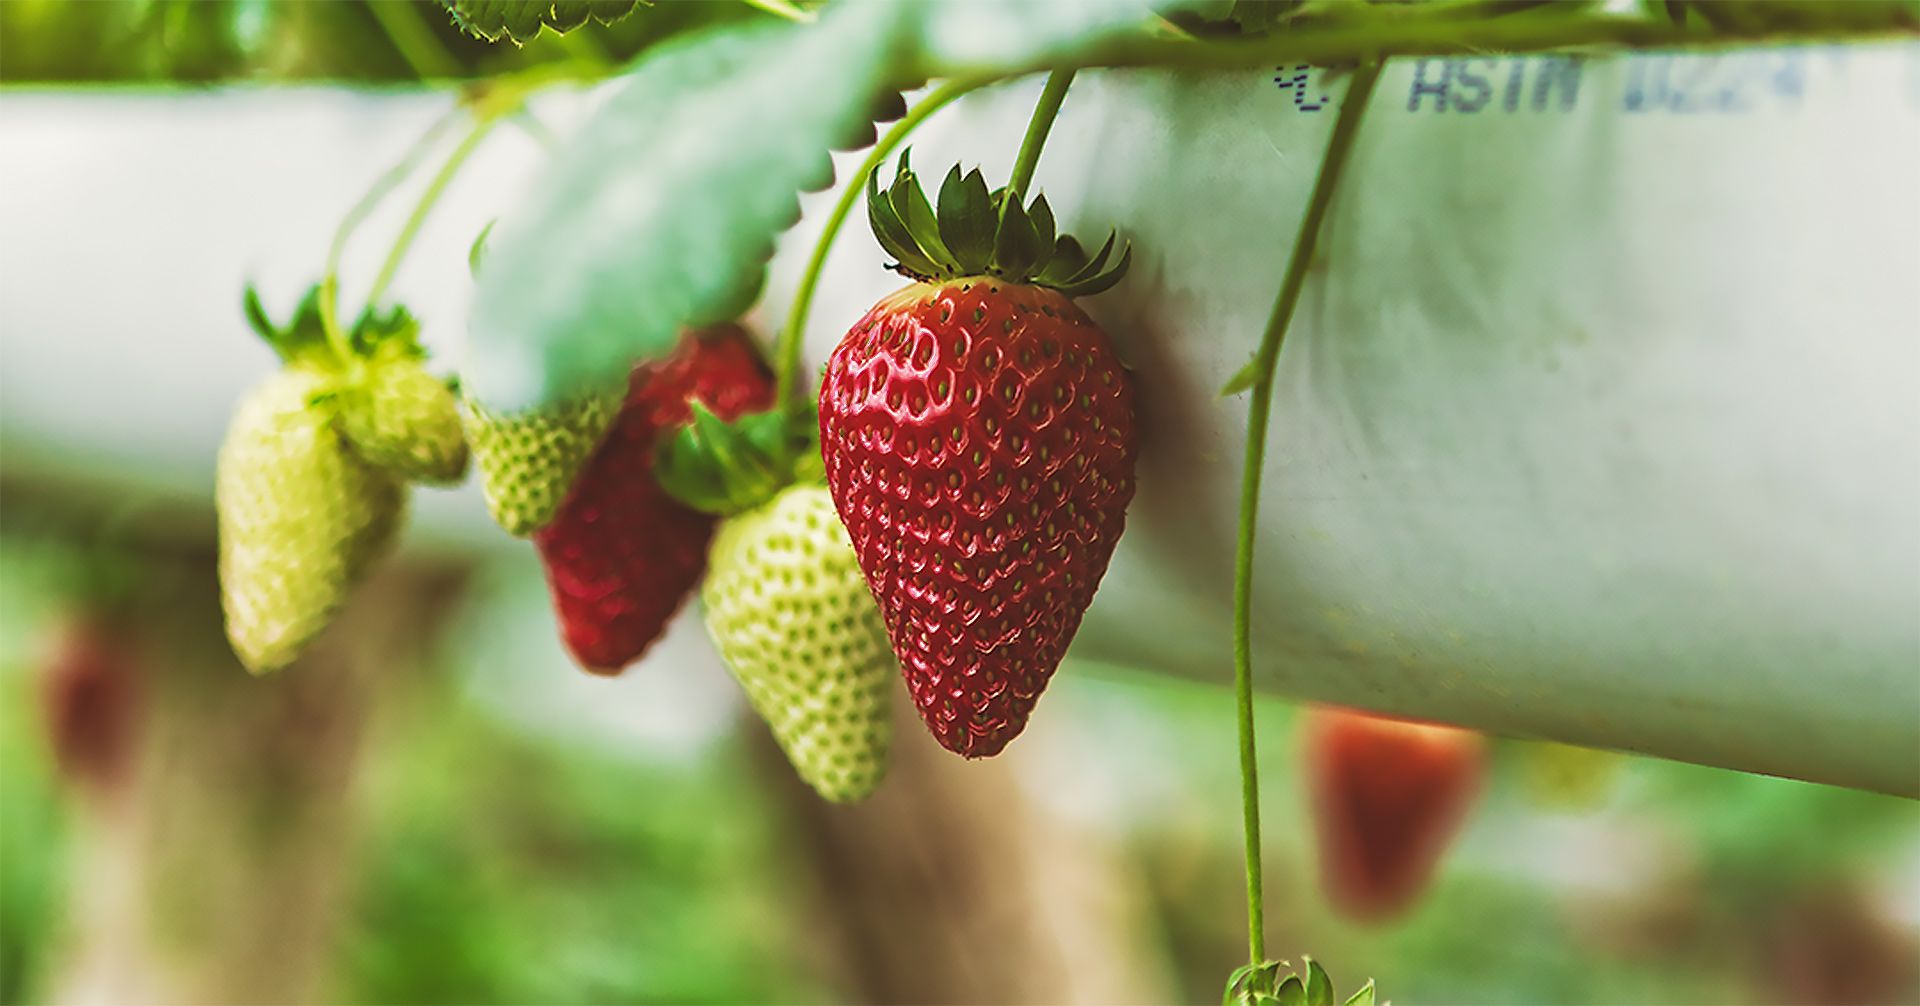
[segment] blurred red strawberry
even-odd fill
[[[1484,744],[1480,734],[1459,728],[1388,718],[1336,707],[1311,707],[1303,725],[1309,789],[1315,814],[1322,880],[1328,898],[1337,910],[1352,918],[1370,921],[1385,919],[1410,907],[1425,887],[1441,855],[1456,834],[1481,787],[1484,770]]]
[[[62,778],[74,785],[102,792],[118,788],[131,773],[138,741],[143,699],[141,663],[135,646],[115,623],[98,615],[83,615],[72,618],[56,632],[46,655],[40,682],[43,714],[48,741]]]
[[[701,578],[716,518],[684,504],[661,487],[654,474],[655,449],[660,439],[691,417],[690,400],[698,400],[724,420],[770,405],[774,385],[748,333],[730,324],[685,335],[670,356],[636,367],[619,415],[552,522],[534,535],[546,572],[563,639],[580,665],[593,673],[615,674],[640,657],[662,632]]]

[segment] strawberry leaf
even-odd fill
[[[490,410],[510,413],[561,400],[622,377],[635,362],[666,352],[682,329],[733,319],[758,298],[777,236],[799,218],[798,193],[824,187],[834,180],[829,150],[871,141],[873,112],[899,113],[898,90],[936,76],[1028,70],[1083,51],[1118,33],[1140,31],[1152,8],[1143,0],[836,0],[811,25],[759,22],[684,36],[654,47],[550,162],[530,192],[496,228],[477,272],[465,387]],[[911,201],[900,230],[925,228]],[[1088,278],[1087,290],[1110,285],[1117,273]],[[1034,248],[1033,261],[1055,250]]]
[[[561,34],[576,29],[591,19],[609,25],[631,14],[640,5],[640,0],[441,0],[457,25],[476,37],[493,42],[505,39],[517,45],[532,40],[544,26]]]
[[[869,127],[866,117],[886,87],[888,40],[896,21],[890,4],[835,7],[812,26],[771,24],[709,32],[662,45],[633,73],[549,166],[536,190],[496,227],[480,269],[471,324],[469,390],[493,407],[512,412],[557,399],[670,348],[681,329],[733,319],[757,299],[777,235],[798,220],[798,192],[822,186],[834,177],[828,149]]]

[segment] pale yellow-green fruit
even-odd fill
[[[341,395],[341,427],[361,459],[411,481],[442,485],[457,483],[466,474],[469,454],[457,399],[444,381],[430,373],[416,357],[407,355],[373,360],[365,368],[358,384]]]
[[[897,669],[882,616],[872,598],[827,489],[817,485],[791,486],[763,505],[724,521],[712,542],[702,595],[706,624],[720,654],[802,778],[826,799],[838,802],[859,800],[873,791],[885,774],[891,737],[890,700]]]
[[[276,670],[293,661],[331,619],[370,564],[390,543],[404,516],[405,496],[399,479],[364,462],[349,447],[338,425],[338,379],[315,371],[289,367],[249,391],[236,410],[218,457],[215,489],[219,532],[218,564],[228,636],[242,663],[255,674]]]

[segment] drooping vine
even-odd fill
[[[1274,375],[1280,351],[1313,258],[1326,213],[1334,197],[1369,100],[1381,71],[1381,63],[1368,61],[1355,70],[1309,198],[1270,317],[1254,360],[1225,389],[1230,394],[1247,387],[1252,390],[1241,489],[1235,557],[1234,620],[1234,672],[1244,827],[1250,973],[1277,976],[1267,965],[1264,920],[1264,899],[1257,755],[1253,702],[1251,633],[1254,547]],[[1272,991],[1248,982],[1249,994]]]

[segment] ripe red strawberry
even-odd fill
[[[1380,920],[1407,909],[1423,890],[1440,857],[1457,832],[1480,789],[1484,770],[1484,742],[1479,734],[1459,728],[1382,717],[1341,708],[1315,706],[1306,712],[1303,726],[1308,782],[1315,815],[1323,885],[1332,904],[1343,913],[1361,920]]]
[[[689,420],[694,398],[725,420],[771,404],[773,388],[769,373],[747,333],[735,326],[723,326],[684,336],[670,356],[635,367],[622,410],[552,522],[534,535],[545,569],[564,641],[584,669],[612,675],[639,658],[663,630],[701,578],[716,518],[687,506],[663,490],[654,476],[655,447],[662,434]]]
[[[1129,255],[1105,272],[1113,240],[1090,262],[1071,238],[1056,238],[1044,197],[1023,209],[1017,196],[988,192],[978,172],[948,174],[935,215],[903,159],[898,179],[888,194],[869,184],[874,232],[914,283],[882,300],[848,332],[829,360],[818,403],[827,479],[921,716],[942,745],[966,757],[991,757],[1022,731],[1036,701],[1065,652],[1105,571],[1133,494],[1136,445],[1132,382],[1105,335],[1070,299],[1116,283]]]

